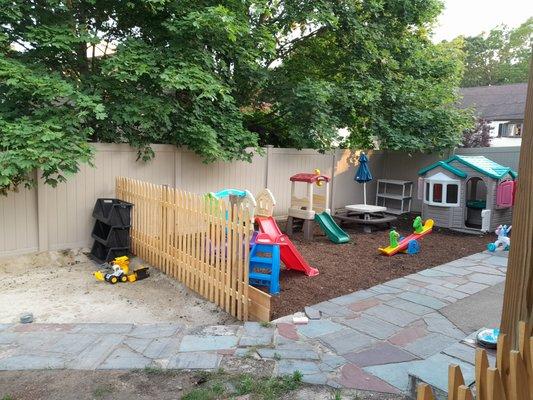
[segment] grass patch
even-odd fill
[[[218,371],[214,373],[205,373],[198,376],[199,380],[199,387],[192,390],[183,396],[183,400],[213,400],[251,394],[260,399],[267,400],[276,400],[284,394],[297,389],[301,386],[302,374],[297,371],[292,375],[283,377],[259,378],[248,374],[230,375],[222,371]]]
[[[260,326],[264,328],[269,328],[273,327],[273,324],[269,323],[271,322],[266,322],[262,321],[264,322],[260,322]]]
[[[97,386],[93,391],[93,397],[97,399],[102,398],[107,395],[112,393],[114,391],[113,390],[112,386],[108,385],[104,385],[100,386]]]
[[[14,397],[13,397],[10,395],[4,395],[1,400],[15,400]]]

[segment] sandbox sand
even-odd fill
[[[204,325],[234,323],[234,319],[211,303],[203,299],[176,281],[168,277],[154,268],[150,268],[151,277],[141,281],[112,285],[105,282],[96,281],[91,272],[98,270],[98,265],[88,259],[83,251],[80,249],[61,252],[49,252],[25,256],[0,259],[0,323],[18,322],[20,315],[25,312],[32,312],[36,322],[43,323],[96,323],[146,323],[169,322],[181,323],[189,327]],[[143,264],[138,260],[133,259],[132,265]]]

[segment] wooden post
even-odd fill
[[[533,240],[533,58],[530,64],[530,72],[526,103],[523,134],[521,146],[518,176],[518,186],[513,214],[512,244],[510,250],[505,289],[501,324],[500,330],[508,335],[509,342],[514,349],[518,345],[518,329],[519,321],[524,321],[530,325],[533,324],[533,250],[532,246]]]

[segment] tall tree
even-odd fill
[[[147,160],[153,155],[149,143],[168,143],[191,148],[206,161],[248,159],[251,149],[267,142],[280,145],[326,149],[339,142],[338,128],[349,129],[345,145],[370,147],[378,140],[383,148],[436,151],[460,142],[460,133],[470,121],[466,114],[453,108],[454,90],[461,72],[458,44],[432,45],[426,31],[442,8],[439,0],[366,0],[362,3],[351,0],[144,0],[133,1],[89,0],[0,0],[0,192],[31,183],[32,170],[40,168],[47,183],[54,184],[78,170],[78,163],[92,159],[88,141],[125,142],[138,148],[140,157]]]
[[[527,82],[528,76],[528,65],[533,44],[533,17],[531,17],[522,24],[513,30],[505,26],[499,26],[486,33],[471,37],[464,38],[465,62],[465,69],[462,83],[464,87],[492,85]]]
[[[461,132],[472,125],[473,120],[469,113],[455,109],[456,91],[462,72],[460,41],[435,45],[429,39],[428,28],[442,9],[439,1],[368,0],[363,2],[343,1],[329,2],[332,16],[329,21],[309,29],[307,25],[299,34],[303,39],[293,44],[291,51],[283,53],[283,62],[270,73],[267,87],[261,94],[262,103],[248,118],[251,127],[260,132],[262,144],[273,143],[284,146],[326,149],[336,144],[352,147],[372,147],[377,143],[380,148],[414,151],[437,151],[454,146],[461,142]],[[347,137],[339,137],[339,130],[345,128],[348,133]]]

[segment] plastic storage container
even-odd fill
[[[108,262],[114,259],[114,258],[124,256],[129,254],[129,247],[108,247],[98,241],[95,241],[91,250],[91,256],[97,261],[102,262],[100,263]]]
[[[93,217],[99,221],[104,223],[113,227],[123,227],[121,228],[129,227],[131,223],[131,209],[133,204],[117,199],[107,198],[99,198],[96,202],[93,212]]]
[[[129,248],[130,243],[129,232],[129,228],[125,228],[115,227],[108,225],[97,220],[94,226],[92,233],[92,237],[97,241],[108,247],[121,247],[119,248],[127,247]]]

